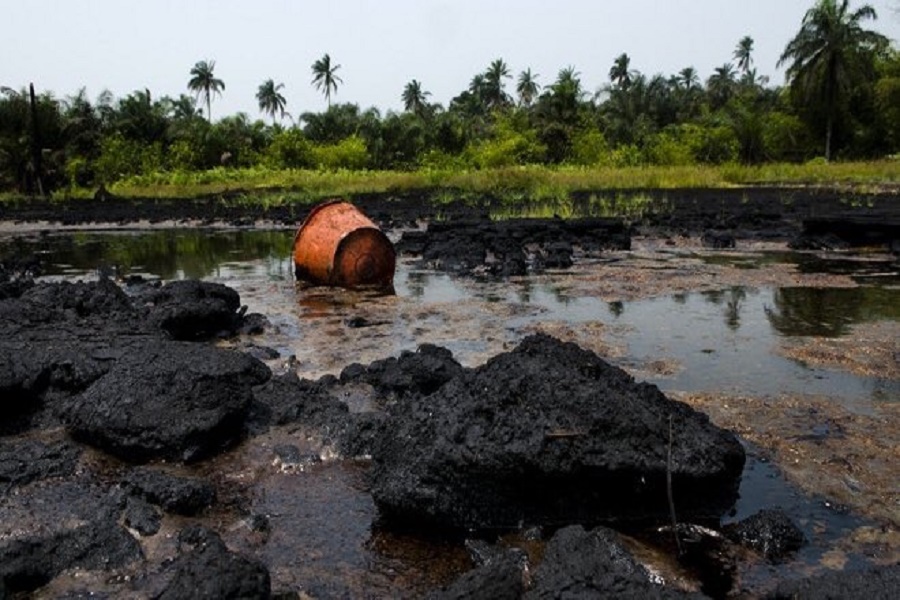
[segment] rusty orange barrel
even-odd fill
[[[293,250],[295,273],[298,278],[315,284],[339,286],[348,288],[369,287],[390,288],[393,283],[396,257],[393,246],[385,234],[367,217],[352,204],[338,199],[315,206],[300,226],[295,236]]]

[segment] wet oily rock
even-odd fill
[[[349,412],[346,405],[332,398],[325,387],[316,382],[299,378],[294,372],[275,377],[253,390],[254,400],[247,423],[248,429],[254,432],[262,432],[273,426],[298,422],[318,426],[329,426],[338,427],[347,421]]]
[[[415,231],[405,232],[397,246],[401,252],[421,255],[423,261],[439,269],[453,272],[470,273],[484,271],[501,276],[523,275],[530,270],[539,271],[545,268],[566,268],[572,265],[573,246],[577,246],[585,253],[596,253],[603,249],[630,249],[630,231],[621,219],[586,218],[582,219],[508,219],[500,221],[491,220],[487,213],[475,218],[455,219],[429,223],[427,232]]]
[[[379,393],[391,398],[412,395],[424,395],[431,394],[449,381],[463,372],[463,368],[453,357],[449,350],[430,344],[422,344],[415,352],[403,351],[398,358],[391,357],[373,362],[367,366],[356,364],[345,367],[340,376],[341,382],[361,382],[371,384]]]
[[[54,424],[57,419],[53,408],[58,400],[65,399],[82,391],[108,371],[110,364],[107,349],[100,344],[74,341],[70,332],[59,330],[55,331],[41,331],[47,338],[28,342],[12,338],[0,339],[0,434],[15,433],[38,426]]]
[[[150,319],[175,340],[195,340],[211,338],[222,332],[231,333],[240,327],[242,315],[238,312],[241,306],[238,292],[222,284],[192,280],[181,280],[171,282],[152,292],[146,300],[151,307],[150,312]]]
[[[799,580],[790,580],[781,582],[773,593],[765,597],[772,600],[860,599],[873,600],[894,600],[900,587],[900,564],[873,567],[867,570],[857,571],[828,571],[822,574]]]
[[[703,598],[703,595],[667,588],[652,582],[648,570],[634,559],[619,541],[614,531],[601,527],[588,532],[582,526],[569,526],[558,531],[548,542],[542,562],[532,571],[532,586],[522,597],[527,600],[547,599],[564,597],[583,598]]]
[[[45,365],[35,356],[31,345],[9,340],[0,340],[0,434],[9,433],[9,429],[18,429],[13,422],[39,409],[41,404],[41,395],[46,386],[42,377]]]
[[[14,257],[0,261],[0,300],[17,297],[34,285],[33,277],[41,273],[39,261],[32,256],[30,257]]]
[[[401,523],[418,522],[452,528],[514,528],[523,525],[628,520],[666,521],[668,515],[666,474],[671,422],[672,486],[679,519],[717,518],[733,505],[746,455],[734,435],[711,424],[706,416],[681,403],[668,399],[653,385],[635,382],[631,376],[591,352],[542,334],[526,338],[514,351],[497,355],[480,368],[466,370],[429,396],[403,399],[390,408],[388,420],[373,448],[373,495],[384,517]]]
[[[105,277],[93,282],[66,282],[37,284],[22,295],[21,299],[36,308],[40,307],[53,312],[58,317],[85,319],[95,317],[107,319],[112,318],[126,318],[134,314],[135,310],[129,298],[115,282]]]
[[[725,527],[724,532],[727,537],[737,543],[753,549],[762,554],[771,562],[781,562],[801,548],[807,543],[806,537],[800,528],[781,509],[764,509],[739,522]]]
[[[131,470],[123,480],[123,486],[135,496],[162,507],[167,512],[190,516],[198,513],[212,504],[216,498],[216,492],[212,484],[204,479],[174,475],[163,471],[146,467],[138,467]]]
[[[13,433],[55,420],[54,402],[82,391],[107,371],[111,363],[110,346],[119,338],[141,335],[139,322],[129,300],[115,284],[107,280],[91,283],[36,284],[19,297],[0,300],[0,433]]]
[[[9,591],[26,591],[38,588],[66,569],[79,568],[90,570],[114,568],[125,565],[142,557],[139,545],[117,522],[120,514],[120,498],[95,486],[79,482],[62,482],[51,485],[43,482],[20,489],[18,493],[0,497],[0,579]]]
[[[318,381],[301,379],[293,372],[281,376],[274,377],[264,385],[258,386],[253,390],[254,400],[245,426],[250,435],[258,435],[267,431],[270,427],[292,423],[297,423],[313,427],[321,433],[323,441],[334,445],[344,457],[370,455],[372,440],[378,435],[383,415],[377,412],[351,412],[346,403],[334,396],[334,382],[329,381],[330,376]]]
[[[448,586],[428,595],[429,600],[459,600],[481,598],[489,598],[493,600],[519,600],[525,591],[527,580],[527,557],[522,550],[514,548],[507,550],[492,558],[484,564],[464,574]]]
[[[178,600],[186,598],[212,600],[227,598],[265,599],[271,597],[271,585],[269,572],[263,564],[230,551],[216,533],[199,526],[192,526],[179,533],[179,546],[182,552],[167,568],[169,578],[160,593],[151,596],[160,600]]]
[[[161,513],[158,509],[139,497],[129,497],[126,502],[123,518],[124,524],[138,533],[138,535],[145,537],[155,535],[161,527],[162,519]]]
[[[187,342],[150,341],[134,347],[103,376],[69,404],[63,415],[70,433],[78,440],[106,451],[127,461],[140,462],[161,458],[189,461],[198,459],[224,448],[239,438],[251,400],[251,388],[269,379],[270,372],[263,363],[244,354]]]
[[[0,439],[0,495],[4,495],[8,490],[25,485],[31,482],[56,477],[64,477],[74,473],[78,459],[81,453],[80,448],[65,440],[47,441],[32,439]]]

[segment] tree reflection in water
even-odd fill
[[[220,231],[201,229],[168,229],[151,231],[114,233],[76,232],[15,241],[0,248],[0,257],[14,255],[39,254],[45,275],[58,275],[73,272],[89,273],[95,271],[113,272],[121,276],[137,272],[166,279],[187,278],[202,278],[220,275],[221,266],[228,263],[268,259],[272,259],[272,268],[280,272],[283,263],[289,259],[293,241],[293,230],[256,230]],[[274,274],[288,275],[288,271]]]
[[[779,288],[774,291],[773,297],[774,307],[766,307],[766,314],[772,326],[783,336],[805,336],[838,337],[845,335],[851,326],[858,323],[881,320],[900,320],[900,304],[897,300],[898,292],[889,288],[875,287],[835,288],[799,288]]]

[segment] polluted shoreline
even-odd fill
[[[29,282],[40,266],[6,260],[2,295],[4,431],[0,439],[3,595],[61,597],[88,592],[107,597],[179,597],[214,581],[219,596],[235,589],[256,597],[462,597],[489,589],[494,597],[543,597],[563,589],[634,594],[783,597],[809,590],[890,591],[897,578],[897,504],[891,400],[854,391],[847,407],[794,391],[782,402],[764,389],[742,397],[725,374],[735,370],[722,339],[751,348],[740,332],[758,318],[786,329],[768,310],[802,324],[791,298],[757,292],[774,285],[821,289],[870,289],[852,278],[860,266],[823,273],[796,263],[765,263],[785,242],[742,237],[741,226],[690,235],[633,229],[612,245],[592,241],[591,235],[612,239],[607,221],[589,221],[585,229],[549,221],[501,226],[474,215],[426,234],[426,213],[399,228],[381,220],[400,251],[396,297],[307,288],[241,257],[230,274],[166,283],[116,269],[55,275]],[[811,340],[879,340],[888,363],[895,348],[890,282],[853,303],[868,307],[835,338],[810,330]],[[670,298],[704,318],[711,307],[731,333],[724,338],[678,342],[683,332],[660,330],[634,299]],[[825,379],[853,350],[828,345],[805,352],[827,366],[811,372]],[[869,251],[861,259],[880,273],[896,271],[896,257]],[[896,377],[871,363],[886,397],[896,392]],[[498,241],[480,260],[471,247],[484,237]],[[638,408],[649,401],[643,414],[614,415],[621,404]],[[673,530],[665,479],[669,474],[677,525]],[[797,356],[797,336],[779,347],[779,352]],[[775,357],[760,372],[798,360]],[[816,495],[817,477],[836,487]],[[451,238],[462,240],[466,253],[448,247]],[[858,366],[880,358],[859,352]],[[858,440],[866,430],[881,446]],[[775,378],[804,372],[791,368]]]

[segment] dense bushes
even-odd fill
[[[690,68],[670,78],[625,70],[592,97],[584,91],[577,72],[572,67],[561,70],[556,81],[518,104],[503,90],[503,78],[479,76],[444,109],[440,104],[422,105],[418,110],[382,115],[374,108],[363,110],[353,104],[334,104],[322,113],[305,113],[291,126],[252,120],[243,112],[211,123],[204,119],[191,96],[154,98],[147,89],[116,100],[106,93],[92,103],[82,92],[60,101],[48,93],[37,95],[33,112],[28,91],[0,88],[0,192],[32,193],[62,188],[92,188],[134,178],[161,176],[160,180],[198,180],[187,175],[214,170],[219,181],[224,169],[261,170],[270,173],[282,170],[465,171],[539,165],[579,168],[760,164],[768,162],[803,162],[822,154],[822,115],[785,88],[770,88],[752,72],[740,77],[723,67],[703,86]],[[900,153],[900,54],[892,50],[881,55],[869,80],[855,88],[853,101],[843,106],[843,120],[835,130],[835,155],[844,159],[874,158]]]

